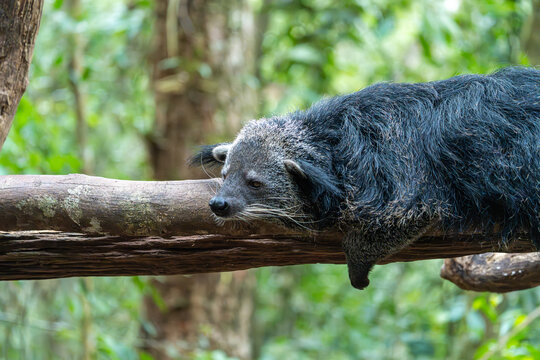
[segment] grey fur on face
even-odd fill
[[[222,170],[224,181],[222,186],[215,197],[222,198],[229,205],[226,211],[216,213],[219,221],[241,220],[246,221],[258,219],[274,220],[306,228],[314,220],[302,210],[304,203],[295,195],[296,189],[287,170],[286,164],[292,162],[286,155],[299,151],[295,143],[284,137],[287,132],[280,131],[279,126],[272,121],[267,119],[252,122],[243,129],[233,143],[219,146],[212,154],[220,162],[222,149],[227,149],[226,155]],[[299,133],[289,128],[289,132]]]

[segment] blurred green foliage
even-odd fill
[[[264,38],[264,55],[261,60],[263,84],[281,88],[268,104],[266,110],[281,112],[308,105],[325,95],[353,92],[372,83],[381,81],[414,82],[441,79],[464,73],[485,73],[510,64],[529,64],[520,46],[520,39],[527,30],[525,24],[532,9],[531,1],[417,0],[386,0],[364,1],[357,0],[333,1],[300,1],[278,0],[262,6],[269,17],[270,24]]]
[[[319,265],[257,269],[257,302],[253,340],[258,359],[483,359],[540,359],[540,319],[529,321],[540,303],[540,288],[502,295],[465,292],[438,277],[441,260],[375,267],[370,287],[361,293],[350,287],[345,266]],[[260,18],[267,17],[268,25],[263,37],[259,84],[265,102],[259,111],[265,116],[307,106],[323,96],[351,92],[377,81],[425,81],[445,78],[459,73],[488,72],[508,64],[529,64],[521,43],[532,8],[532,1],[412,0],[302,0],[250,1]],[[61,174],[80,171],[82,164],[78,157],[74,100],[69,84],[70,35],[78,34],[84,54],[81,75],[76,80],[85,96],[88,131],[87,167],[92,174],[117,178],[148,179],[150,175],[144,139],[152,127],[154,108],[146,58],[151,45],[152,1],[83,1],[81,14],[74,20],[61,0],[46,3],[31,70],[30,85],[21,102],[12,129],[0,155],[0,174],[28,173]],[[0,358],[53,359],[59,358],[146,359],[152,358],[136,348],[141,344],[139,326],[154,331],[141,315],[141,298],[147,293],[159,302],[159,297],[143,277],[0,282]],[[228,359],[224,352],[202,349],[193,356],[197,359]]]
[[[76,129],[74,97],[69,85],[71,53],[74,51],[71,36],[78,33],[84,56],[80,78],[75,79],[86,99],[85,109],[87,118],[88,136],[87,152],[90,172],[104,176],[137,179],[150,177],[146,156],[144,136],[151,128],[153,120],[153,97],[149,91],[149,78],[146,60],[150,45],[152,7],[148,1],[129,2],[113,2],[103,1],[85,2],[79,20],[71,17],[62,0],[46,3],[32,61],[30,84],[21,102],[11,131],[0,155],[0,172],[5,173],[36,173],[59,174],[79,171],[81,167],[80,161],[77,157]]]
[[[346,267],[323,265],[300,266],[289,269],[278,269],[266,268],[258,271],[258,294],[257,315],[261,341],[260,359],[268,360],[289,358],[296,359],[461,359],[481,358],[482,354],[495,346],[501,337],[513,329],[540,304],[540,293],[539,289],[507,294],[480,294],[464,291],[439,277],[441,261],[425,261],[407,264],[394,264],[376,267],[371,276],[371,285],[365,291],[359,292],[351,288],[346,277]],[[503,344],[501,351],[488,359],[537,359],[540,336],[540,319],[537,320]]]

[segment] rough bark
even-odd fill
[[[247,90],[245,78],[251,71],[251,31],[244,31],[250,26],[253,15],[244,1],[188,0],[160,0],[156,2],[155,44],[150,61],[152,65],[152,81],[155,92],[156,120],[153,134],[149,138],[150,162],[157,180],[185,178],[207,177],[203,171],[186,168],[186,158],[196,146],[219,134],[231,134],[237,131],[241,120],[252,115],[256,104],[252,94]],[[187,277],[169,277],[160,282],[153,281],[167,306],[167,311],[158,310],[151,300],[147,300],[146,308],[149,318],[157,329],[157,334],[147,349],[155,358],[164,359],[171,355],[164,350],[174,348],[185,357],[190,357],[189,351],[201,347],[201,340],[208,343],[206,349],[221,349],[229,355],[244,359],[250,358],[250,334],[249,327],[252,303],[251,296],[247,296],[253,287],[252,273],[236,273],[229,276],[216,274]]]
[[[0,279],[45,278],[77,276],[184,274],[229,271],[263,266],[314,263],[344,263],[344,257],[341,247],[341,234],[336,231],[312,233],[299,232],[266,223],[243,224],[236,226],[216,226],[207,205],[219,183],[219,179],[153,182],[117,180],[81,175],[54,176],[46,175],[11,175],[0,177],[0,231],[48,229],[97,235],[87,235],[45,232],[5,233],[0,236],[2,268]],[[452,234],[433,229],[412,245],[381,262],[410,261],[426,259],[455,257],[492,251],[511,252],[530,252],[535,250],[525,234],[504,248],[499,245],[496,234],[483,234],[472,231]]]
[[[154,182],[116,180],[75,174],[63,176],[45,175],[9,175],[0,177],[0,226],[1,230],[25,230],[48,229],[63,231],[89,233],[105,233],[121,235],[129,235],[206,234],[214,228],[206,202],[219,182],[214,180]]]
[[[217,234],[247,238],[254,233],[284,236],[299,234],[305,237],[306,233],[294,231],[272,224],[257,222],[250,224],[241,223],[234,226],[229,225],[221,226],[216,225],[207,203],[220,184],[221,179],[170,181],[141,181],[121,180],[78,174],[70,175],[5,175],[0,177],[0,231],[35,230],[43,229],[94,234],[106,234],[124,236],[139,236],[200,235]],[[450,249],[460,239],[482,241],[479,245],[484,250],[491,249],[498,244],[495,234],[482,234],[472,231],[462,232],[458,234],[445,233],[435,227],[423,236],[427,238],[441,238],[440,243],[447,247],[449,252],[457,256],[465,254],[457,248],[455,252]],[[317,232],[314,237],[328,237],[337,239],[333,232]],[[491,243],[486,245],[483,241]]]
[[[0,1],[0,150],[3,145],[9,131],[19,102],[28,84],[28,72],[33,52],[34,45],[40,22],[43,4],[43,0],[25,1]]]
[[[497,292],[501,293],[525,289],[535,287],[540,285],[540,252],[531,252],[533,253],[515,254],[488,253],[450,259],[446,259],[441,271],[441,277],[451,281],[461,288],[467,290]]]
[[[344,264],[345,260],[338,232],[314,235],[290,233],[240,235],[222,234],[161,237],[156,236],[138,237],[68,233],[40,230],[42,231],[0,232],[0,280],[60,278],[78,276],[172,275],[230,271],[267,266],[277,266],[316,263]],[[508,247],[500,249],[483,234],[442,235],[425,236],[410,246],[383,260],[379,264],[451,257],[474,253],[483,253],[496,250],[506,252],[532,252],[532,247],[527,240],[517,240]],[[514,265],[509,262],[505,265],[511,273]],[[512,280],[519,281],[518,276]]]

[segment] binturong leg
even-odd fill
[[[388,249],[380,245],[385,243],[384,239],[375,240],[371,234],[355,231],[350,231],[345,236],[343,240],[343,247],[346,257],[350,281],[352,286],[361,290],[369,285],[368,275],[372,268],[379,259],[384,257],[383,253],[387,253]]]
[[[368,275],[374,265],[380,260],[398,251],[421,236],[430,227],[426,221],[407,228],[407,231],[402,228],[394,227],[368,232],[353,230],[347,232],[343,240],[343,249],[345,253],[348,267],[349,276],[352,286],[361,290],[369,285]]]

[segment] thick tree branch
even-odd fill
[[[441,270],[441,277],[451,281],[461,288],[467,290],[497,292],[501,293],[530,288],[540,285],[540,252],[534,252],[532,253],[514,254],[488,253],[450,259],[446,259]]]
[[[135,237],[88,235],[47,231],[24,231],[22,232],[0,233],[0,280],[27,279],[39,279],[78,276],[160,275],[185,274],[238,270],[266,266],[276,266],[315,263],[327,263],[340,264],[345,262],[339,238],[334,235],[327,234],[311,237],[299,235],[274,234],[270,235],[208,235],[157,237]],[[465,238],[436,236],[423,238],[419,242],[382,262],[411,261],[452,256],[491,249],[490,243],[481,237],[479,246],[471,234]],[[530,250],[524,242],[517,242],[512,249],[516,251]]]
[[[264,223],[248,224],[242,227],[216,226],[206,204],[219,184],[219,180],[168,181],[154,182],[115,180],[81,175],[54,176],[15,175],[0,177],[0,230],[13,232],[0,233],[0,279],[30,279],[81,276],[181,274],[237,270],[263,266],[315,263],[344,263],[344,255],[341,249],[341,234],[337,232],[307,234]],[[505,248],[500,248],[495,235],[470,232],[446,235],[439,230],[432,230],[411,246],[386,259],[382,263],[462,256],[491,251],[514,252],[529,252],[535,250],[525,235]],[[42,229],[63,231],[22,231]]]
[[[17,230],[37,230],[42,229],[72,232],[107,234],[127,236],[176,235],[191,235],[215,233],[239,234],[233,230],[218,228],[213,221],[207,202],[219,184],[217,180],[185,181],[130,181],[109,179],[76,174],[63,176],[45,175],[16,175],[0,176],[0,230],[6,231]]]

